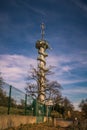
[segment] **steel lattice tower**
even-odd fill
[[[38,80],[38,84],[37,82],[38,86],[38,100],[43,103],[44,103],[45,99],[45,95],[46,81],[46,73],[48,70],[46,67],[46,59],[44,59],[48,56],[46,52],[45,53],[46,49],[50,48],[49,47],[48,43],[45,39],[44,41],[44,29],[45,27],[43,23],[42,22],[41,28],[41,32],[42,36],[41,40],[37,40],[36,45],[37,50],[38,48],[38,59],[37,57],[38,63],[38,74],[37,72]]]

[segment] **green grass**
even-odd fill
[[[7,107],[0,106],[0,115],[2,115],[3,113],[3,115],[7,114],[8,109],[7,108]]]
[[[15,114],[22,115],[26,114],[24,112],[24,109],[12,108],[11,106],[10,110],[10,114]],[[0,106],[0,115],[7,115],[8,112],[8,108],[6,107]]]

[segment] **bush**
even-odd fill
[[[52,117],[55,118],[61,118],[63,116],[61,114],[56,111],[52,111],[51,114]]]

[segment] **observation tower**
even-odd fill
[[[38,49],[38,58],[37,56],[38,64],[38,70],[37,74],[38,78],[37,85],[38,83],[38,101],[44,103],[45,99],[45,95],[46,83],[46,73],[48,70],[46,67],[46,58],[48,55],[46,52],[46,51],[49,47],[48,43],[45,39],[44,41],[44,32],[45,26],[43,22],[41,25],[41,37],[42,35],[41,40],[37,40],[36,45],[36,49]]]

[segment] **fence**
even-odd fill
[[[33,103],[34,101],[32,98],[25,93],[18,89],[12,86],[5,83],[4,83],[2,87],[1,89],[0,87],[0,114],[12,114],[27,115],[33,115],[34,111],[33,105],[35,104]]]

